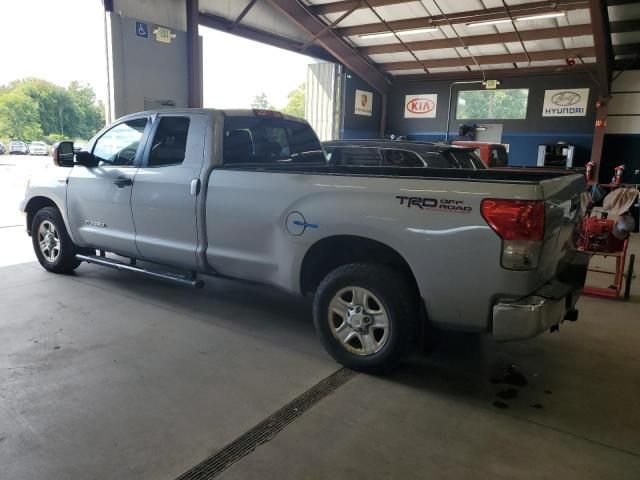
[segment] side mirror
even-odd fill
[[[75,154],[76,158],[76,162],[80,165],[90,168],[98,166],[99,163],[99,159],[89,152],[85,151],[80,151]]]
[[[54,164],[61,167],[72,167],[74,164],[74,153],[73,142],[69,141],[63,141],[54,145],[53,153],[52,155]]]

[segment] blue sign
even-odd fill
[[[136,21],[136,35],[139,37],[145,38],[149,38],[149,33],[148,24],[142,22]]]

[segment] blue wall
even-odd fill
[[[529,88],[529,93],[526,118],[521,120],[492,120],[480,119],[456,120],[455,109],[458,90],[483,89],[482,85],[477,84],[459,85],[454,86],[451,117],[448,127],[450,141],[456,138],[459,124],[487,123],[503,125],[502,142],[509,144],[509,165],[530,166],[536,165],[538,144],[564,142],[576,145],[576,165],[583,165],[589,160],[594,128],[596,89],[590,77],[583,73],[571,74],[520,77],[501,79],[500,88]],[[411,140],[436,141],[444,141],[447,127],[447,111],[451,81],[434,81],[432,82],[412,82],[398,83],[392,87],[388,100],[387,134],[405,135]],[[544,91],[548,89],[563,89],[590,88],[589,104],[586,117],[542,117]],[[432,119],[404,119],[404,105],[405,95],[419,93],[425,94],[434,93],[438,94],[437,116]]]
[[[343,77],[343,93],[341,105],[343,114],[342,117],[342,124],[340,130],[340,138],[349,139],[363,139],[380,138],[381,134],[380,131],[382,108],[382,97],[371,87],[357,76],[347,71]],[[355,92],[357,89],[373,93],[372,117],[354,114],[355,104]]]

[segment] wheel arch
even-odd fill
[[[409,264],[401,254],[394,248],[382,242],[368,238],[354,235],[336,235],[323,238],[312,245],[305,254],[301,264],[300,273],[300,290],[302,294],[311,293],[315,291],[322,280],[329,272],[340,266],[351,263],[372,263],[385,265],[405,275],[416,294],[420,296],[417,280]]]
[[[30,199],[25,206],[24,211],[26,214],[26,225],[27,233],[31,236],[31,228],[35,214],[43,208],[48,207],[54,207],[60,212],[64,222],[65,216],[63,212],[55,201],[48,197],[38,195],[40,196],[35,196]]]

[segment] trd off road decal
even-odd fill
[[[415,207],[420,209],[437,210],[442,210],[459,213],[469,213],[472,211],[472,207],[464,205],[464,201],[460,200],[443,199],[439,199],[420,197],[398,196],[394,197],[399,200],[401,205],[410,208]]]

